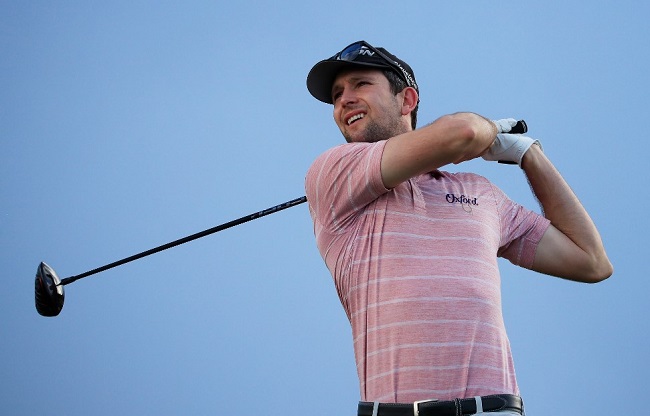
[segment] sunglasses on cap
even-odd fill
[[[417,84],[411,72],[404,68],[402,64],[386,55],[376,48],[364,41],[358,41],[348,46],[335,55],[334,59],[342,61],[353,62],[360,60],[367,60],[369,58],[376,58],[375,55],[381,59],[384,63],[393,69],[406,82],[407,86],[412,87],[418,90]]]

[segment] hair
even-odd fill
[[[386,69],[382,71],[388,80],[390,85],[391,91],[395,95],[402,91],[407,85],[406,81],[401,77],[392,69]],[[416,106],[411,112],[411,126],[414,131],[416,129],[417,119],[417,114],[419,107],[419,101]]]

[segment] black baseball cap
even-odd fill
[[[332,104],[331,89],[334,81],[339,72],[345,69],[358,67],[388,69],[392,70],[405,80],[407,86],[413,87],[419,92],[413,71],[408,64],[390,53],[384,48],[376,48],[364,41],[359,41],[351,44],[333,56],[317,63],[310,71],[307,77],[307,87],[312,96],[325,103]]]

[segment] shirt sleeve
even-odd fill
[[[320,224],[331,232],[337,232],[345,229],[360,210],[389,190],[385,188],[381,175],[381,159],[386,141],[374,143],[354,143],[344,144],[331,149],[319,156],[308,170],[305,183],[306,193],[312,215]]]
[[[497,254],[514,264],[530,269],[533,264],[537,247],[542,237],[550,224],[550,221],[541,215],[530,210],[516,203],[510,199],[497,187],[493,186],[497,203],[501,227],[501,235],[500,248]]]

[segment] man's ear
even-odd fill
[[[413,109],[418,105],[419,96],[417,92],[414,88],[410,87],[406,87],[402,92],[404,97],[402,107],[402,115],[406,115],[410,114]]]

